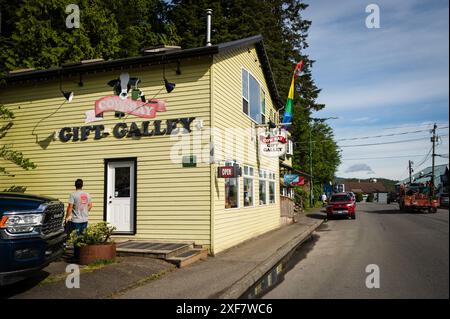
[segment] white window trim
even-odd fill
[[[258,172],[259,181],[258,188],[258,200],[259,206],[264,206],[268,205],[268,179],[269,181],[268,175],[268,171],[263,169],[260,169]],[[259,187],[262,181],[263,182],[265,183],[265,203],[261,204],[261,201]],[[263,173],[263,177],[261,177],[261,172]],[[265,178],[264,176],[264,172],[266,176]]]
[[[293,143],[291,139],[288,139],[286,154],[287,155],[288,155],[292,156],[293,154]]]
[[[242,77],[242,70],[244,70],[255,79],[259,86],[261,91],[264,92],[264,96],[266,96],[266,93],[261,81],[257,78],[254,74],[244,67],[241,67],[241,110],[243,114],[247,116],[250,120],[256,124],[260,124],[259,122],[254,120],[249,114],[245,114],[242,109],[242,99],[245,99],[248,103],[248,110],[250,114],[250,110],[250,82],[248,78],[247,82],[247,86],[248,98],[245,98],[243,95],[242,88],[243,84]],[[260,98],[260,107],[258,114],[263,114],[262,112],[261,97]],[[267,99],[266,102],[266,106],[265,104],[266,110],[265,110],[267,113]],[[266,121],[264,122],[267,122],[267,115],[265,114],[264,113]]]
[[[244,209],[249,208],[254,208],[255,206],[255,168],[249,165],[244,165],[243,178],[243,188],[245,184],[244,181],[245,178],[253,180],[252,181],[252,190],[253,194],[252,195],[253,201],[252,205],[248,206],[245,206],[245,200],[243,197],[243,207]],[[245,167],[252,168],[253,170],[253,175],[245,174]],[[244,191],[243,193],[245,193]]]
[[[267,204],[270,205],[276,205],[277,202],[276,197],[277,199],[276,192],[276,173],[272,171],[267,171],[268,175],[267,180],[267,186],[268,184],[267,192],[266,196],[268,200],[267,199]],[[274,202],[272,203],[270,203],[270,182],[273,182],[274,184]],[[271,174],[273,177],[272,179],[270,176]]]
[[[236,210],[241,209],[241,205],[240,196],[241,195],[240,188],[240,176],[233,178],[237,180],[237,207],[228,208],[224,207],[224,209],[228,211],[231,210]],[[237,162],[233,161],[225,161],[225,166],[230,165],[237,164]],[[224,188],[225,186],[225,181],[224,183]],[[225,207],[225,203],[224,201],[224,205]],[[226,197],[226,194],[225,195]]]

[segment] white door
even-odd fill
[[[135,197],[134,183],[135,171],[134,162],[130,161],[124,161],[122,162],[109,162],[107,170],[107,218],[107,222],[116,227],[116,232],[122,232],[129,233],[134,231],[134,195]]]

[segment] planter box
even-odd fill
[[[90,245],[84,246],[79,248],[79,264],[86,265],[97,261],[106,260],[114,260],[116,256],[116,243],[107,243],[105,244],[94,245]]]

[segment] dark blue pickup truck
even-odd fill
[[[0,192],[0,285],[9,284],[26,278],[34,272],[43,268],[61,256],[64,249],[63,244],[66,238],[63,225],[64,215],[64,203],[52,198],[18,193]]]

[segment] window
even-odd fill
[[[268,175],[269,179],[269,202],[270,204],[274,204],[275,202],[275,173],[270,172]]]
[[[244,207],[249,207],[254,205],[254,171],[253,167],[245,166],[244,167],[244,180],[243,178],[244,184]]]
[[[260,91],[261,90],[260,94],[261,100],[261,124],[265,124],[266,120],[265,122],[266,115],[265,117],[266,111],[266,107],[265,94],[261,87]]]
[[[330,202],[344,202],[351,201],[349,196],[347,195],[333,195],[331,198]]]
[[[289,197],[292,199],[294,199],[294,190],[295,189],[291,188],[289,190]]]
[[[293,143],[291,139],[289,139],[287,144],[286,147],[286,155],[291,155],[292,157],[293,153]]]
[[[259,175],[259,203],[260,205],[264,205],[267,204],[267,172],[264,170],[260,170]]]
[[[225,207],[226,209],[233,208],[238,208],[239,206],[239,177],[235,177],[237,178],[225,178]],[[226,162],[225,164],[226,166],[230,165],[230,166],[234,164],[233,162]]]
[[[114,191],[115,195],[114,195],[116,198],[125,197],[127,198],[130,197],[130,167],[116,167],[115,169],[114,182]]]
[[[248,115],[249,113],[248,107],[249,107],[248,85],[248,73],[247,71],[243,69],[242,72],[242,88],[243,106],[243,112]]]
[[[265,93],[262,87],[259,83],[247,70],[243,69],[242,72],[242,97],[243,105],[242,109],[244,113],[254,120],[256,122],[261,123],[265,123],[265,103],[266,105],[265,97]]]

